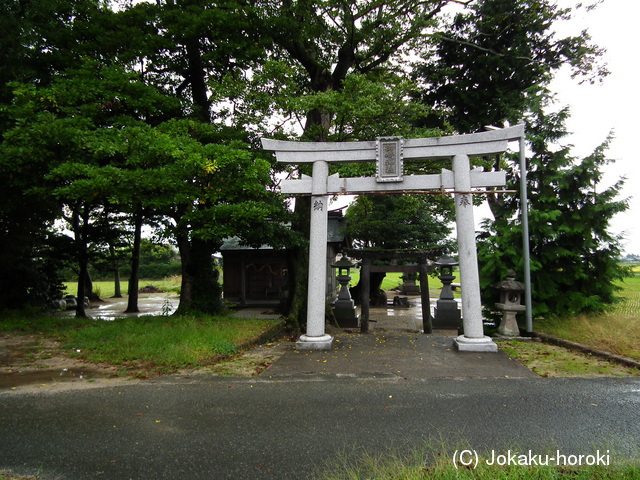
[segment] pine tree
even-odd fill
[[[564,123],[569,111],[564,109],[557,113],[547,114],[541,107],[527,118],[526,132],[531,153],[527,173],[533,312],[533,316],[548,316],[600,311],[615,301],[615,281],[624,277],[626,271],[618,262],[621,237],[610,234],[609,227],[612,216],[627,209],[627,200],[617,198],[625,179],[608,186],[601,183],[604,167],[611,162],[605,155],[611,138],[607,138],[592,154],[582,159],[572,157],[569,146],[556,146],[567,134]],[[507,270],[512,268],[521,273],[523,266],[521,222],[516,218],[521,204],[518,196],[506,196],[500,207],[502,211],[495,221],[485,221],[485,231],[480,235],[479,253],[484,304],[490,308],[496,301],[496,291],[489,286],[504,278]],[[517,184],[517,175],[510,178]]]

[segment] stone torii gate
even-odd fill
[[[474,188],[500,187],[506,184],[505,172],[484,172],[480,169],[471,170],[469,157],[500,154],[507,150],[509,141],[520,140],[524,137],[524,125],[466,135],[415,139],[405,139],[398,137],[381,138],[375,141],[353,142],[297,142],[262,139],[263,148],[275,152],[278,163],[312,164],[312,177],[304,176],[300,179],[281,181],[282,194],[308,194],[312,197],[310,227],[307,332],[299,338],[296,347],[303,350],[330,350],[334,338],[325,332],[325,290],[328,204],[330,195],[387,192],[406,193],[435,190],[454,194],[457,239],[462,290],[463,334],[454,339],[455,346],[462,351],[496,352],[497,345],[483,333],[483,329],[472,195]],[[440,174],[403,176],[403,161],[408,160],[423,160],[449,157],[452,161],[452,170],[443,169]],[[338,174],[329,175],[329,163],[370,162],[377,161],[376,177],[340,178]]]

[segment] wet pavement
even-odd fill
[[[419,332],[423,332],[422,305],[420,296],[405,296],[409,302],[409,307],[402,307],[390,305],[386,307],[370,307],[370,329],[374,331],[396,331]],[[431,315],[434,315],[437,298],[430,298],[430,307]],[[388,292],[389,297],[393,298],[392,293]],[[460,309],[461,305],[459,299],[457,301]],[[357,307],[359,313],[359,307]]]
[[[331,375],[339,377],[349,377],[367,376],[380,378],[393,377],[408,379],[463,378],[534,378],[538,376],[503,352],[493,353],[459,352],[453,345],[453,332],[442,331],[429,335],[391,330],[383,332],[377,331],[369,334],[334,332],[335,338],[331,351],[297,351],[292,344],[285,354],[260,375],[274,379],[295,376]]]
[[[596,379],[490,378],[407,380],[397,377],[370,377],[302,376],[274,379],[263,378],[173,377],[125,385],[76,391],[17,393],[0,392],[0,467],[21,474],[38,474],[38,479],[79,480],[89,479],[256,480],[310,479],[329,462],[335,464],[341,458],[355,459],[364,452],[377,458],[392,449],[399,453],[421,448],[427,441],[451,460],[458,447],[506,453],[508,448],[542,453],[559,450],[564,454],[594,455],[597,449],[610,450],[611,458],[638,458],[640,380],[634,379]]]
[[[479,354],[451,349],[453,332],[438,331],[433,335],[418,334],[419,307],[400,309],[371,311],[377,326],[371,334],[337,331],[333,350],[325,352],[295,352],[292,341],[283,355],[258,377],[238,378],[193,373],[113,384],[83,390],[0,390],[0,467],[21,474],[37,474],[40,479],[187,479],[280,480],[313,478],[326,464],[365,453],[378,457],[391,449],[403,453],[430,442],[440,449],[445,458],[452,458],[458,446],[503,454],[510,448],[541,453],[558,450],[565,454],[592,455],[605,448],[612,457],[639,458],[640,380],[632,378],[566,379],[539,378],[503,354]]]
[[[23,372],[18,372],[14,375],[3,372],[0,376],[0,390],[9,388],[13,389],[27,385],[45,385],[58,384],[62,382],[91,381],[98,379],[115,378],[116,374],[109,374],[102,370],[86,366],[86,367],[55,369],[51,369]]]

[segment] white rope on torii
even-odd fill
[[[501,154],[506,151],[510,141],[520,140],[521,164],[521,178],[525,175],[523,165],[524,125],[472,134],[418,139],[405,139],[398,137],[381,138],[375,141],[355,142],[297,142],[262,139],[263,148],[275,152],[278,163],[312,164],[312,177],[304,176],[300,179],[281,181],[282,194],[304,194],[312,196],[309,254],[309,267],[307,321],[306,333],[299,338],[296,347],[303,350],[329,350],[334,338],[325,333],[325,292],[328,200],[330,195],[390,192],[416,192],[430,190],[448,191],[454,194],[457,238],[462,291],[463,333],[454,340],[458,349],[464,351],[496,352],[497,346],[483,331],[472,195],[479,192],[472,189],[504,186],[506,182],[505,172],[484,172],[479,169],[470,170],[469,157]],[[370,162],[377,161],[376,177],[340,178],[338,174],[329,176],[329,163]],[[452,159],[452,170],[443,169],[440,174],[403,176],[403,161],[438,159]],[[528,243],[525,258],[525,276],[528,277]],[[524,299],[530,306],[530,292]]]

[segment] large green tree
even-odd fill
[[[582,81],[597,82],[608,73],[601,59],[603,50],[592,43],[588,32],[582,32],[580,36],[561,37],[556,32],[556,27],[571,18],[573,10],[560,8],[547,0],[477,0],[453,17],[453,21],[436,30],[424,46],[421,59],[416,62],[413,74],[423,85],[421,100],[434,108],[432,114],[423,120],[428,125],[454,129],[459,133],[471,133],[483,130],[486,125],[502,126],[505,122],[518,123],[529,106],[536,97],[547,92],[554,74],[562,67],[569,68],[573,77]]]
[[[150,214],[165,218],[166,231],[179,244],[184,264],[182,305],[185,309],[211,305],[210,311],[220,307],[219,288],[213,282],[212,254],[220,243],[220,235],[240,234],[256,245],[256,231],[267,235],[286,209],[268,187],[272,182],[268,157],[252,153],[251,140],[243,132],[222,126],[223,116],[214,114],[220,98],[214,85],[246,64],[246,59],[255,57],[257,41],[247,23],[248,6],[230,2],[179,1],[129,4],[116,13],[99,2],[50,2],[46,9],[53,17],[39,16],[36,2],[9,2],[11,18],[21,32],[33,32],[31,36],[23,35],[16,44],[24,55],[14,57],[28,59],[49,52],[61,55],[55,66],[29,76],[27,67],[9,79],[34,83],[33,92],[17,97],[6,124],[3,166],[10,178],[23,179],[12,184],[21,195],[38,191],[44,215],[51,222],[61,214],[63,204],[71,213],[87,208],[88,212],[114,208],[133,217],[138,244],[141,225]],[[34,203],[25,203],[29,206],[6,214],[7,219],[22,216],[24,232],[36,231],[23,220],[33,213]],[[81,232],[85,219],[91,224],[91,215],[75,213],[69,217]],[[80,72],[76,68],[95,58],[105,67],[97,70],[94,64]],[[50,132],[30,144],[28,138],[39,130]],[[36,162],[26,167],[22,154],[31,153]],[[58,143],[51,139],[57,129],[65,132]],[[8,233],[8,243],[18,239],[16,231]],[[90,241],[82,241],[81,250],[89,247]],[[183,119],[169,124],[168,118]],[[12,101],[10,92],[6,94],[6,102]],[[40,189],[34,179],[41,179]]]
[[[621,238],[610,233],[610,221],[614,215],[623,212],[628,208],[627,200],[617,197],[623,183],[622,179],[612,185],[602,183],[603,171],[611,160],[605,155],[610,139],[606,139],[591,155],[581,159],[574,157],[565,143],[566,132],[564,121],[569,111],[565,109],[557,113],[546,113],[541,108],[527,116],[527,136],[531,153],[528,166],[527,186],[532,280],[533,316],[561,316],[575,313],[601,311],[615,302],[616,281],[624,277],[626,272],[619,264]],[[500,215],[493,221],[487,221],[480,236],[479,249],[483,294],[485,304],[489,310],[497,300],[497,293],[490,285],[505,277],[508,269],[514,269],[519,272],[523,270],[522,233],[521,223],[513,219],[520,208],[520,201],[514,196],[506,197],[500,204]]]
[[[30,128],[24,123],[20,124],[24,132],[15,129],[16,122],[29,121],[9,105],[13,102],[15,86],[11,82],[17,82],[46,87],[63,71],[79,61],[77,30],[101,8],[99,0],[6,0],[0,6],[0,119],[0,170],[4,180],[0,195],[0,289],[1,293],[0,307],[18,307],[27,303],[47,304],[49,298],[58,296],[56,270],[60,268],[59,259],[65,256],[65,252],[56,250],[67,250],[68,242],[56,234],[53,224],[60,211],[60,203],[52,199],[46,185],[45,177],[55,153],[37,157],[33,155],[54,132],[43,130],[31,144],[20,144],[18,138]],[[43,97],[42,104],[48,103]],[[59,145],[53,148],[61,150]]]

